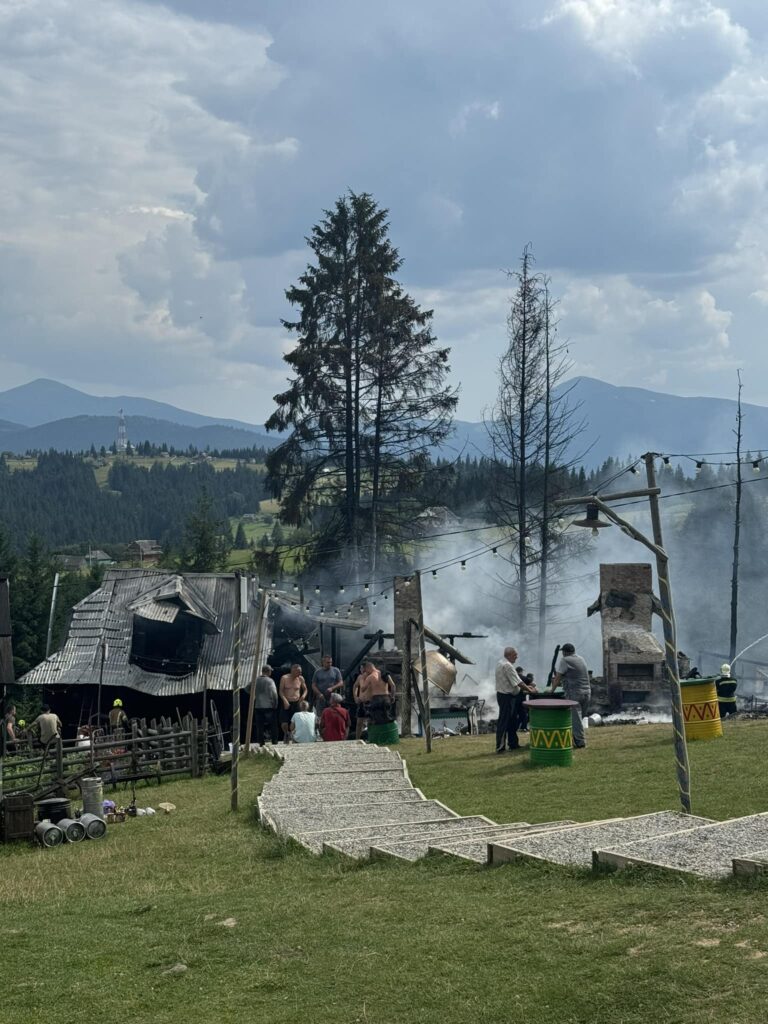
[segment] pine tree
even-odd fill
[[[308,241],[314,261],[285,295],[299,313],[298,320],[283,323],[299,340],[285,360],[293,372],[288,390],[275,397],[277,408],[266,424],[268,430],[290,431],[289,437],[266,457],[274,492],[282,498],[282,521],[298,526],[311,520],[320,505],[317,552],[346,545],[354,567],[359,567],[362,544],[376,522],[383,492],[402,481],[401,472],[418,473],[417,459],[447,436],[457,397],[443,382],[448,370],[448,350],[437,348],[430,327],[432,311],[421,311],[393,276],[402,268],[402,259],[388,238],[387,211],[378,207],[371,195],[348,192],[313,228]]]
[[[195,509],[186,522],[184,537],[178,563],[180,569],[191,572],[211,572],[220,571],[226,568],[229,546],[226,538],[227,532],[221,520],[215,514],[212,501],[207,491],[203,490]]]
[[[248,542],[242,521],[239,521],[234,540],[234,548],[240,550],[244,549],[248,547]]]

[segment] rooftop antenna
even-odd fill
[[[124,413],[122,407],[119,411],[117,437],[117,449],[118,453],[123,453],[127,451],[128,445],[127,431]]]

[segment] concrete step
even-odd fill
[[[341,792],[345,790],[353,791],[412,788],[412,782],[402,770],[381,772],[347,773],[332,776],[317,776],[299,779],[293,778],[282,780],[278,777],[266,783],[263,788],[263,793],[294,792]]]
[[[337,794],[333,793],[308,795],[300,793],[294,796],[282,794],[272,797],[266,795],[258,798],[257,806],[272,810],[313,808],[319,805],[324,807],[353,805],[364,806],[375,804],[396,804],[424,800],[425,796],[420,789],[409,789]]]
[[[321,853],[326,845],[334,848],[335,852],[348,853],[348,845],[362,842],[379,837],[383,839],[400,838],[436,828],[441,829],[445,828],[459,832],[495,824],[483,815],[459,817],[450,812],[448,815],[442,814],[425,821],[404,820],[393,817],[390,821],[366,826],[335,828],[297,834],[294,838],[312,852]]]
[[[664,811],[632,817],[609,819],[602,821],[512,840],[489,844],[489,863],[497,864],[520,859],[531,859],[566,865],[589,867],[592,863],[592,851],[598,848],[614,847],[635,841],[678,831],[685,828],[711,824],[711,820],[669,811]]]
[[[305,809],[295,813],[288,811],[277,813],[266,811],[262,818],[263,823],[280,834],[295,836],[306,832],[369,825],[383,824],[393,820],[408,822],[455,816],[453,812],[438,800],[421,801],[407,802],[390,809],[390,805],[354,806]]]
[[[733,859],[745,859],[768,846],[768,812],[675,831],[667,834],[627,843],[598,843],[595,847],[594,864],[622,868],[632,865],[660,867],[671,871],[711,878],[728,877],[733,871]]]
[[[316,764],[306,767],[286,767],[279,772],[278,778],[283,781],[312,778],[318,775],[331,776],[350,774],[363,774],[387,771],[398,771],[403,772],[405,763],[400,758],[387,761],[366,762],[361,764],[347,762]]]
[[[734,875],[741,877],[753,877],[768,874],[768,849],[759,851],[753,853],[747,857],[735,857],[732,861],[732,867]]]
[[[568,820],[534,824],[524,828],[514,826],[500,825],[492,829],[479,831],[464,838],[453,838],[448,841],[442,839],[439,843],[430,842],[428,852],[434,852],[477,863],[487,864],[489,855],[489,843],[511,841],[523,834],[527,835],[544,832],[560,830],[568,826],[578,827],[579,823]]]

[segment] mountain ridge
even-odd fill
[[[146,440],[183,449],[191,445],[197,448],[275,447],[280,441],[279,434],[266,435],[262,426],[241,421],[207,416],[137,396],[96,397],[44,378],[0,393],[0,449],[19,453],[31,449],[87,450],[91,445],[108,447],[116,438],[118,409],[124,408],[128,438],[135,444]],[[575,420],[586,419],[587,429],[572,444],[570,458],[586,453],[581,460],[587,469],[600,464],[610,457],[625,458],[650,450],[670,455],[730,451],[735,447],[736,400],[698,396],[679,396],[638,387],[614,385],[589,377],[575,377],[564,384],[571,405],[577,408]],[[485,423],[456,420],[453,436],[434,452],[446,458],[487,455],[491,447]],[[743,402],[744,424],[743,451],[768,451],[768,408]],[[45,419],[46,414],[64,408],[75,411],[70,415]],[[153,416],[132,411],[144,407],[164,414]],[[107,403],[108,414],[88,412]],[[21,416],[35,423],[20,423]]]

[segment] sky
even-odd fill
[[[493,403],[510,291],[507,275],[528,242],[559,301],[560,337],[567,342],[574,373],[678,394],[735,397],[737,368],[744,369],[745,401],[768,404],[768,351],[763,330],[768,310],[768,8],[762,0],[392,0],[384,4],[353,0],[175,0],[0,0],[0,390],[47,376],[97,394],[141,394],[211,415],[263,422],[287,376],[281,359],[292,343],[279,320],[290,313],[283,294],[308,263],[305,235],[344,190],[368,191],[389,210],[392,238],[404,259],[401,281],[424,307],[432,308],[439,341],[452,347],[453,382],[461,383],[460,417],[477,420]]]

